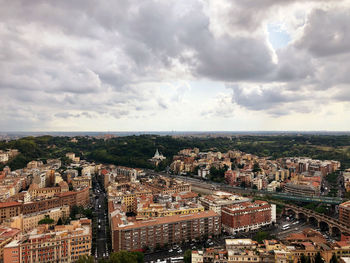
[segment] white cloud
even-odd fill
[[[349,3],[345,1],[268,0],[168,1],[101,1],[97,2],[90,0],[49,2],[38,0],[26,5],[23,0],[0,1],[0,5],[7,7],[0,10],[0,110],[0,130],[54,129],[112,129],[121,130],[150,128],[163,130],[180,129],[211,129],[206,123],[213,122],[220,131],[220,118],[223,129],[230,129],[225,119],[233,119],[232,128],[237,129],[237,123],[252,130],[263,126],[248,125],[240,116],[259,123],[258,118],[286,118],[295,115],[309,117],[317,113],[337,112],[331,109],[346,109],[349,101],[350,39]],[[287,45],[277,50],[273,49],[268,41],[267,25],[280,24],[291,39]],[[196,86],[201,92],[195,92],[189,82],[208,83],[203,88]],[[216,87],[225,85],[229,88],[224,92]],[[99,126],[90,124],[93,118]]]

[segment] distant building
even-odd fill
[[[156,151],[154,155],[149,161],[153,163],[153,164],[157,166],[160,162],[166,159],[166,157],[159,153],[158,149],[156,149]]]
[[[347,192],[350,192],[350,169],[348,169],[343,172],[344,185]]]
[[[269,192],[275,192],[277,188],[281,187],[280,186],[280,183],[277,181],[272,181],[269,185],[268,183],[267,190]]]
[[[80,161],[80,157],[76,157],[75,154],[76,153],[67,153],[66,156],[68,158],[71,160],[75,163],[79,163]]]
[[[299,183],[293,183],[289,182],[291,183],[286,183],[284,187],[284,192],[299,195],[307,195],[309,196],[320,195],[320,190],[319,185],[315,186],[311,183],[297,182]]]
[[[4,151],[0,150],[0,163],[5,163],[9,161],[9,160],[19,154],[19,151],[16,149],[10,149],[6,151]]]
[[[207,168],[199,168],[198,171],[198,176],[202,178],[207,178],[208,176],[209,174],[210,176],[210,170]]]
[[[0,151],[0,163],[5,163],[9,160],[9,156],[8,153],[7,153]]]

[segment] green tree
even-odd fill
[[[94,258],[92,256],[82,255],[84,256],[79,256],[79,258],[77,262],[78,263],[94,263]]]
[[[143,263],[144,261],[144,254],[141,252],[130,252],[135,255],[136,255],[137,259],[137,262],[139,263]]]
[[[80,213],[79,212],[79,207],[75,205],[73,206],[72,207],[70,213],[70,217],[73,219],[75,219],[76,214]]]
[[[345,197],[346,199],[350,199],[350,191],[349,191],[345,193]]]
[[[48,214],[47,216],[46,214],[45,218],[41,219],[38,223],[39,225],[42,224],[50,224],[54,223],[54,219],[49,218]]]
[[[301,257],[300,257],[298,262],[301,263],[307,263],[307,259],[305,255],[303,254],[302,253]]]
[[[253,170],[252,170],[254,173],[262,171],[261,170],[261,169],[258,163],[256,162],[255,161],[253,168]]]
[[[209,179],[215,182],[221,183],[225,181],[224,175],[227,169],[226,167],[218,169],[214,167],[212,167],[211,166],[210,171]]]
[[[121,250],[123,251],[121,251],[114,253],[111,254],[109,260],[106,262],[111,263],[139,263],[138,260],[138,256],[134,253]]]
[[[320,253],[318,252],[315,257],[314,259],[314,263],[323,263],[324,261]]]
[[[187,263],[191,263],[191,261],[192,251],[189,249],[185,251],[184,256],[184,262]]]
[[[269,233],[264,231],[260,231],[252,238],[256,241],[260,243],[264,242],[262,241],[268,239],[269,239]]]
[[[57,225],[63,225],[63,221],[62,218],[59,218],[57,222]]]
[[[338,263],[338,260],[335,254],[333,254],[331,259],[330,262],[331,263]]]

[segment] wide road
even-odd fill
[[[92,254],[94,254],[95,258],[104,258],[109,256],[110,252],[107,245],[109,240],[107,240],[108,236],[107,231],[108,231],[107,226],[108,222],[107,215],[106,210],[107,212],[106,194],[104,189],[97,180],[94,180],[93,189],[94,193],[96,196],[93,206],[94,208],[94,220],[93,224],[96,230],[95,232],[96,238],[96,242],[95,251],[92,251]]]

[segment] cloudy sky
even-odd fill
[[[350,1],[332,0],[154,0],[74,0],[49,1],[45,0],[0,0],[0,131],[139,131],[262,130],[350,130]]]

